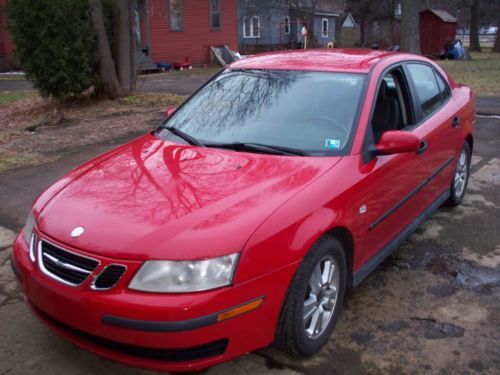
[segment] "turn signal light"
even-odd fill
[[[260,298],[252,301],[231,309],[218,314],[217,319],[218,322],[220,322],[237,316],[256,309],[260,307],[263,303],[264,299],[263,297]]]

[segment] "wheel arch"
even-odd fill
[[[467,142],[470,148],[470,149],[472,153],[473,147],[474,142],[472,134],[468,134],[466,137],[465,141]]]
[[[354,253],[354,244],[353,237],[350,231],[346,227],[342,226],[336,226],[327,231],[324,235],[328,235],[333,237],[339,241],[344,249],[347,263],[346,267],[347,271],[347,286],[349,287],[353,285],[353,275]]]

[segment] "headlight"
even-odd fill
[[[23,237],[27,245],[29,245],[31,241],[31,237],[35,223],[35,219],[33,214],[31,211],[26,220],[26,221],[25,225],[23,229]]]
[[[130,289],[151,292],[180,293],[202,291],[229,285],[232,281],[239,254],[235,253],[227,256],[203,260],[187,261],[146,261],[139,270],[132,280],[129,286]]]

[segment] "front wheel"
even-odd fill
[[[470,168],[471,152],[468,142],[465,142],[462,148],[458,158],[453,178],[451,183],[450,190],[450,196],[447,202],[446,201],[447,205],[452,207],[457,206],[461,203],[465,195],[470,172]]]
[[[304,258],[295,275],[290,286],[282,311],[277,329],[276,342],[277,346],[290,354],[300,356],[311,356],[320,350],[328,341],[332,333],[341,310],[346,286],[346,261],[344,251],[339,241],[332,237],[326,236],[318,241]]]

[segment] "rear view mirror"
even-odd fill
[[[379,142],[375,145],[376,155],[386,155],[409,152],[418,152],[420,144],[420,139],[415,135],[411,133],[404,131],[387,131],[382,134]]]
[[[177,108],[174,106],[168,106],[165,112],[165,116],[168,118],[175,112]]]

